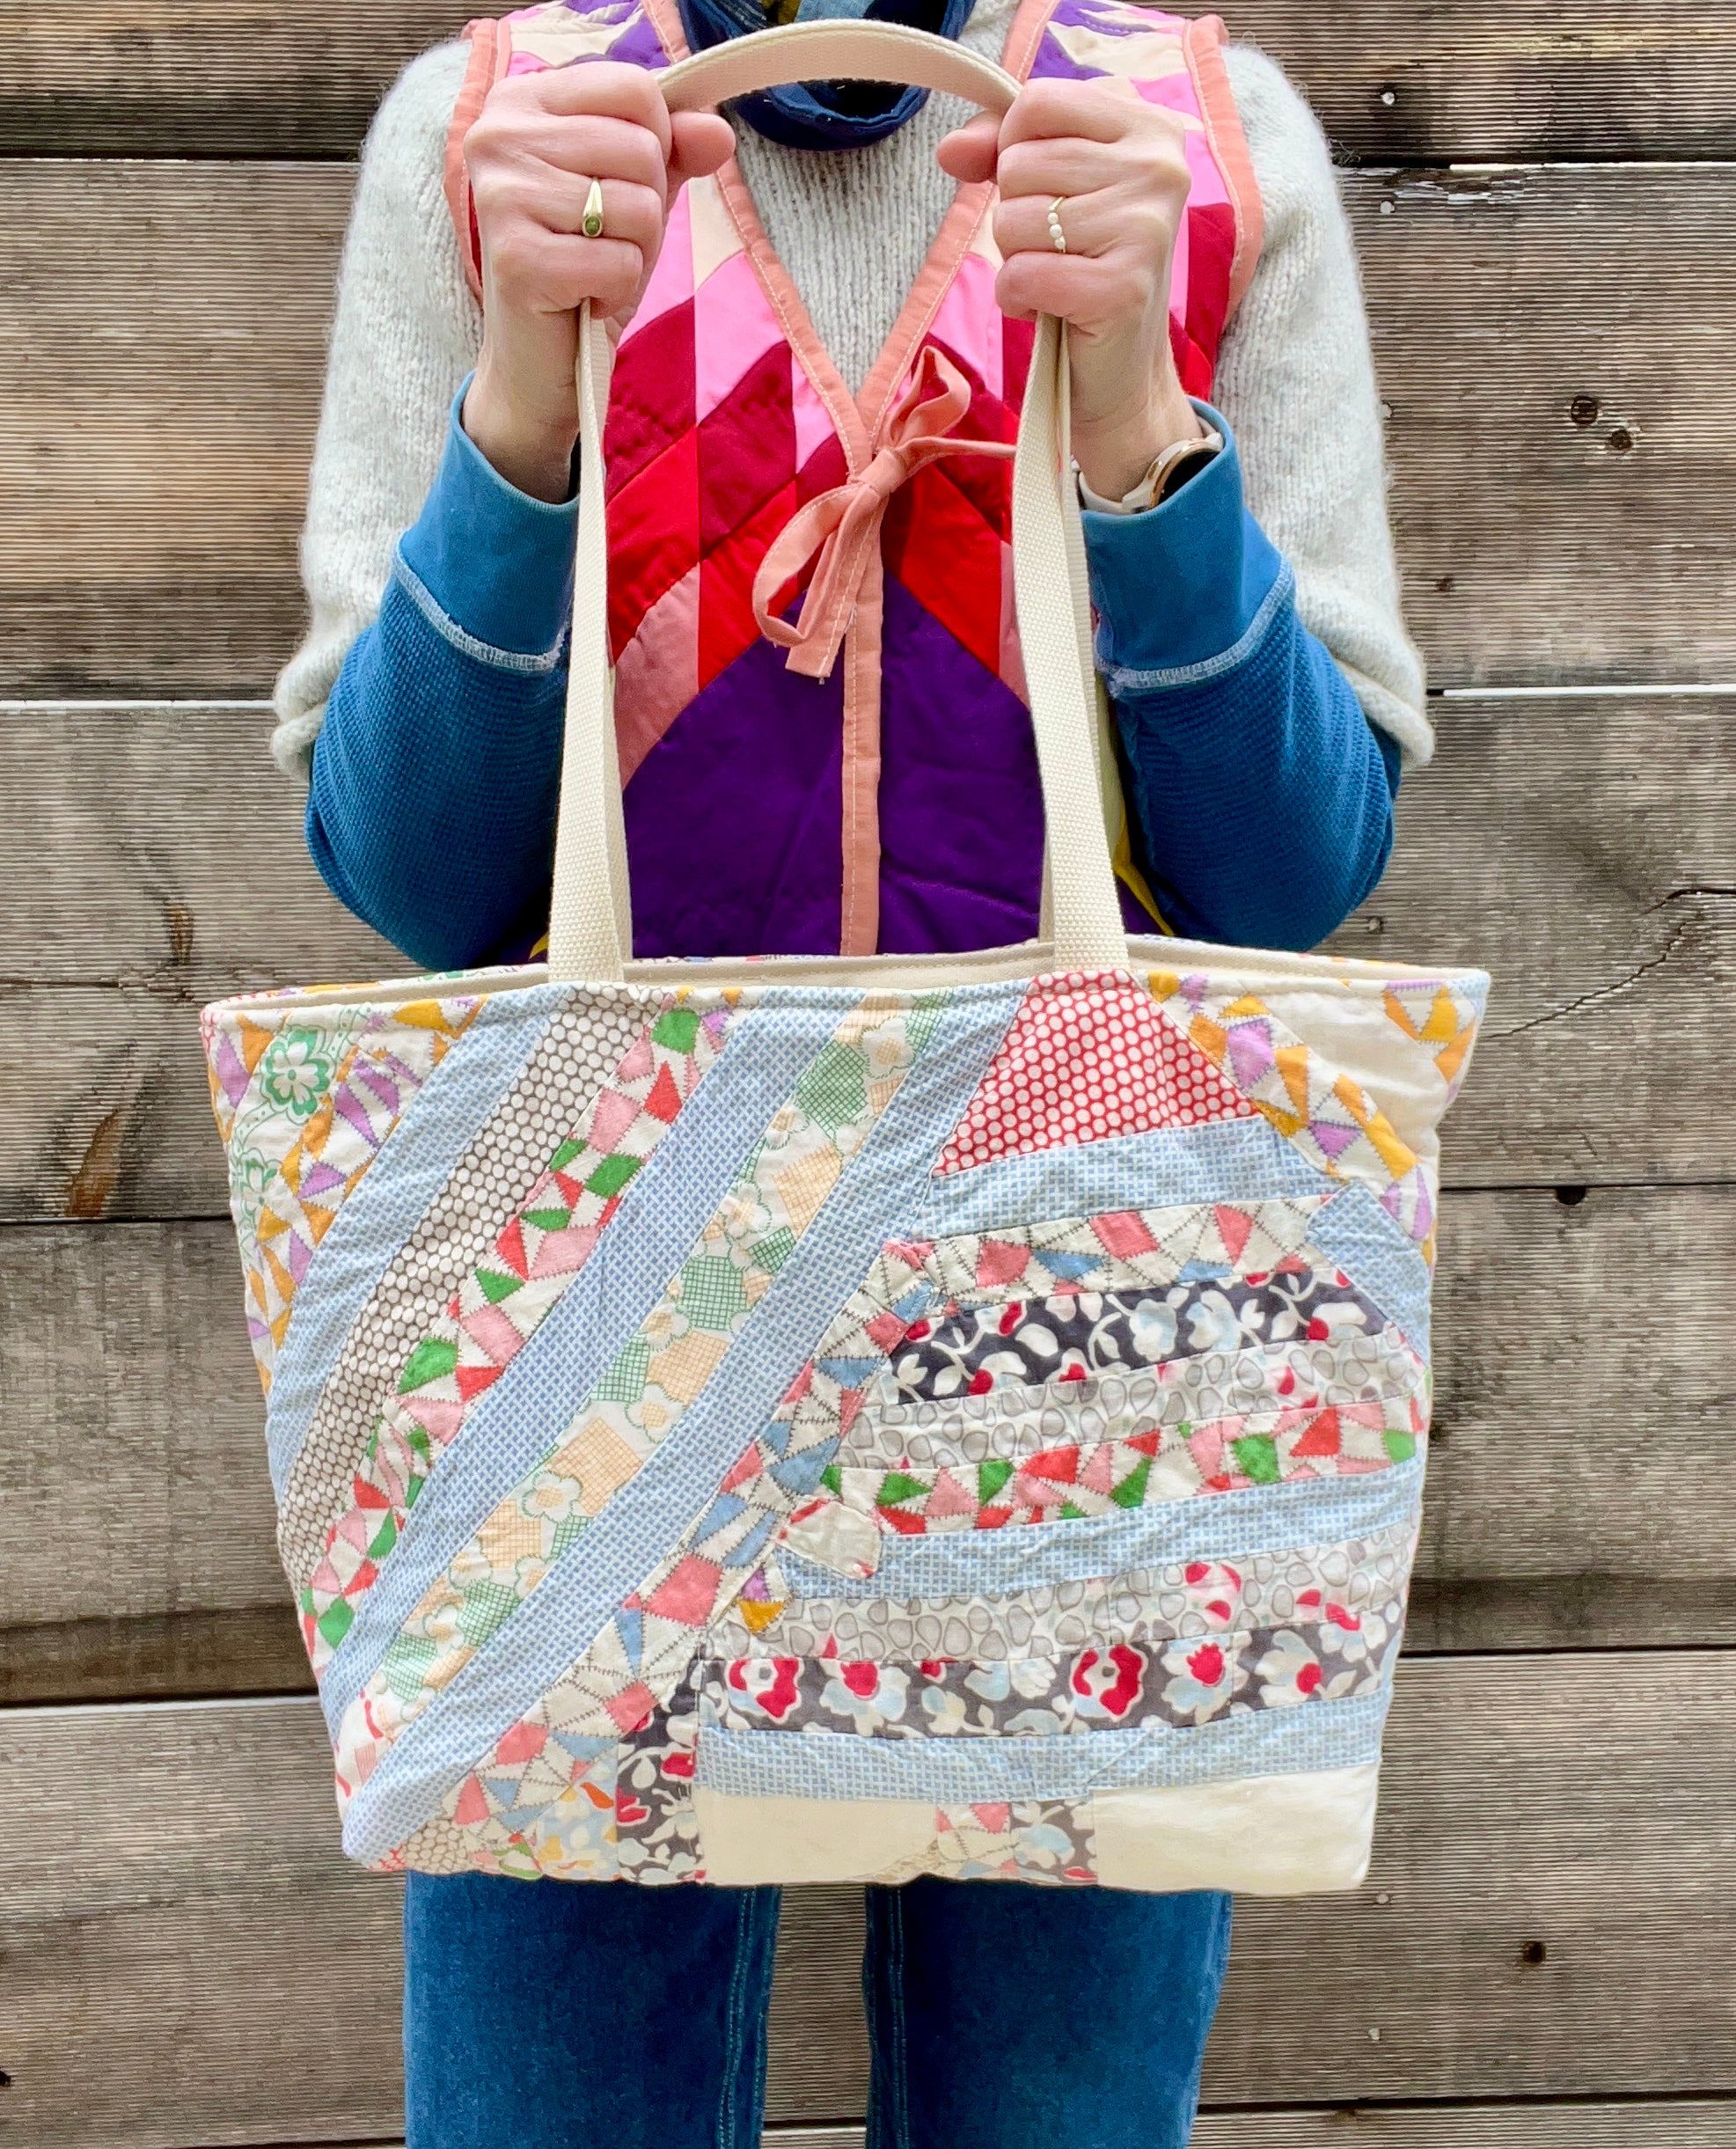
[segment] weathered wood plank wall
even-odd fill
[[[1234,32],[1274,54],[1305,83],[1336,143],[1364,161],[1715,158],[1736,152],[1736,28],[1718,0],[1641,0],[1620,9],[1595,0],[1242,0],[1230,17]],[[292,16],[251,0],[142,0],[123,10],[98,4],[51,11],[34,0],[6,0],[0,60],[0,135],[15,153],[330,158],[353,154],[380,93],[409,57],[461,27],[472,11],[462,0],[372,0],[364,10],[329,4]]]
[[[1736,2079],[1736,2013],[1726,1982],[1705,1975],[1727,1948],[1736,1834],[1703,1828],[1710,1790],[1736,1768],[1736,1695],[1707,1679],[1699,1652],[1415,1661],[1401,1675],[1381,1849],[1366,1888],[1357,1897],[1240,1905],[1234,1960],[1208,2064],[1207,2101],[1223,2108],[1726,2092]],[[311,1699],[0,1713],[9,1815],[0,1845],[0,1912],[11,1926],[0,1970],[0,2018],[12,2025],[11,2116],[33,2149],[145,2149],[386,2136],[397,2125],[395,1886],[342,1867],[331,1847],[329,1760]],[[793,1891],[786,1916],[772,2065],[773,2123],[836,2118],[840,2065],[859,2106],[867,2063],[854,1990],[860,1896],[831,1889]],[[1587,1720],[1595,1722],[1596,1771],[1586,1773]],[[1300,1988],[1332,2004],[1297,2004]]]
[[[1346,157],[1390,421],[1395,510],[1411,616],[1446,700],[1437,767],[1406,786],[1395,864],[1341,947],[1483,962],[1499,979],[1488,1039],[1448,1138],[1436,1474],[1378,1863],[1354,1899],[1246,1906],[1198,2138],[1203,2149],[1366,2142],[1376,2149],[1736,2149],[1736,2019],[1726,1784],[1736,1753],[1736,1557],[1712,1497],[1736,1462],[1736,1383],[1725,1313],[1736,1281],[1736,1163],[1725,1127],[1722,1018],[1736,984],[1736,686],[1731,507],[1736,436],[1726,360],[1736,315],[1736,0],[1243,0],[1234,22],[1293,66]],[[399,2128],[392,1890],[338,1860],[307,1678],[275,1566],[255,1400],[191,1012],[242,984],[390,971],[395,959],[320,891],[263,740],[259,700],[300,623],[293,554],[336,252],[365,119],[397,65],[470,11],[408,0],[271,12],[253,0],[0,1],[0,147],[9,193],[0,399],[0,779],[10,871],[0,933],[0,2118],[29,2149],[186,2149],[392,2141]],[[771,2116],[786,2149],[856,2149],[863,2067],[849,1892],[791,1899],[776,2011]],[[828,2091],[813,2067],[815,2009],[853,2084]]]
[[[1726,392],[1726,340],[1710,326],[1736,318],[1736,266],[1725,238],[1736,217],[1736,165],[1365,172],[1348,182],[1375,320],[1410,614],[1441,686],[1727,679],[1736,673],[1736,620],[1727,601],[1728,522],[1713,503],[1736,493],[1736,412]],[[0,530],[0,692],[11,695],[222,695],[265,691],[301,620],[293,551],[319,380],[319,350],[351,183],[349,166],[302,163],[110,161],[19,158],[8,172],[14,329],[0,345],[0,488],[14,503]]]

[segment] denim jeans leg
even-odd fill
[[[1197,2107],[1203,2055],[1228,1957],[1231,1899],[1214,1893],[1151,1896],[1105,1889],[923,1878],[898,1889],[868,1889],[864,1978],[872,2061],[868,2149],[1187,2149]]]
[[[779,1890],[609,1883],[520,1882],[476,1874],[441,1877],[411,1874],[405,1901],[407,2149],[757,2149],[765,2099],[765,2028],[780,1906]]]

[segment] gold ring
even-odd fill
[[[1050,237],[1055,251],[1064,254],[1068,251],[1066,235],[1060,221],[1059,211],[1067,197],[1063,196],[1053,199],[1047,212],[1047,222]]]
[[[604,198],[599,180],[592,179],[583,206],[581,226],[582,232],[588,238],[597,238],[603,236],[604,226]]]

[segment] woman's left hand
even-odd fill
[[[959,180],[995,180],[1000,191],[993,231],[1003,260],[995,292],[1002,311],[1018,319],[1047,312],[1070,325],[1073,453],[1092,490],[1114,500],[1139,483],[1154,458],[1177,441],[1199,437],[1204,429],[1177,378],[1169,340],[1171,258],[1190,187],[1181,121],[1141,98],[1130,84],[1109,77],[1088,81],[1038,80],[1026,84],[1001,121],[986,114],[945,138],[938,151],[942,168]],[[1055,203],[1067,251],[1057,250],[1048,221]]]

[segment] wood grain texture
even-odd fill
[[[1302,0],[1246,0],[1227,11],[1234,35],[1259,43],[1295,73],[1344,150],[1371,160],[1728,157],[1736,146],[1736,32],[1724,10],[1702,0],[1646,0],[1638,8],[1608,0],[1483,0],[1443,8],[1426,0],[1349,0],[1328,11]],[[363,11],[324,2],[289,18],[245,0],[154,0],[126,10],[99,0],[56,10],[41,0],[6,0],[0,11],[0,135],[16,153],[329,157],[353,153],[377,97],[407,58],[462,26],[467,9],[429,0],[376,0]]]
[[[254,713],[48,711],[0,715],[0,794],[33,798],[32,812],[10,832],[11,893],[0,927],[0,1061],[10,1106],[0,1124],[0,1216],[153,1216],[224,1212],[228,1193],[202,1067],[197,1010],[220,994],[297,980],[401,976],[414,966],[345,912],[324,888],[304,849],[300,793],[268,760],[269,716]]]
[[[1736,2102],[1670,2098],[1664,2101],[1461,2107],[1440,2105],[1398,2110],[1351,2106],[1321,2111],[1203,2116],[1194,2132],[1191,2149],[1731,2149],[1736,2143]]]
[[[1736,1298],[1736,1188],[1599,1190],[1567,1207],[1545,1189],[1451,1195],[1444,1207],[1439,1314],[1438,1434],[1410,1633],[1412,1649],[1463,1651],[1736,1643],[1736,1555],[1720,1503],[1684,1494],[1684,1484],[1719,1484],[1736,1472],[1736,1417],[1725,1309]],[[309,1678],[275,1559],[257,1381],[243,1335],[237,1263],[226,1222],[0,1230],[0,1703],[303,1689]]]
[[[1391,419],[1394,511],[1415,627],[1440,685],[1726,679],[1736,667],[1736,623],[1725,587],[1736,451],[1736,408],[1726,392],[1723,326],[1736,312],[1736,261],[1724,238],[1736,216],[1736,165],[1354,175],[1349,182]],[[293,559],[350,169],[307,164],[23,161],[11,165],[9,295],[16,325],[0,353],[0,692],[11,695],[235,694],[263,691],[297,638],[303,614]]]
[[[1436,2105],[1397,2110],[1351,2105],[1322,2110],[1253,2114],[1203,2112],[1194,2130],[1190,2149],[1736,2149],[1736,2101],[1671,2098],[1667,2101],[1474,2107]],[[861,2128],[768,2130],[763,2149],[864,2149]]]
[[[1491,972],[1494,987],[1471,1078],[1442,1130],[1447,1184],[1600,1183],[1729,1177],[1735,1160],[1724,1124],[1720,1008],[1736,985],[1736,818],[1727,808],[1736,752],[1736,693],[1729,695],[1439,700],[1432,706],[1439,732],[1437,761],[1401,789],[1394,855],[1382,884],[1329,945],[1339,953],[1474,964]]]
[[[1736,730],[1735,693],[1728,696],[1458,700],[1438,703],[1442,742],[1435,766],[1405,784],[1395,860],[1381,889],[1331,944],[1342,952],[1483,964],[1498,982],[1474,1073],[1444,1132],[1447,1185],[1692,1181],[1731,1176],[1728,1145],[1719,1131],[1725,1055],[1720,1008],[1736,985],[1736,819],[1726,808]],[[46,710],[0,715],[0,793],[33,797],[32,814],[11,832],[11,891],[0,916],[0,1075],[10,1106],[0,1119],[0,1219],[150,1217],[222,1214],[227,1192],[200,1054],[196,1008],[219,994],[288,981],[401,975],[411,966],[341,910],[321,885],[303,847],[299,797],[266,758],[266,720],[253,715]]]
[[[1736,2088],[1735,1944],[1726,1906],[1736,1879],[1736,1837],[1709,1821],[1736,1757],[1736,1685],[1727,1654],[1412,1663],[1400,1678],[1380,1845],[1368,1884],[1351,1896],[1240,1905],[1234,1960],[1208,2061],[1206,2101],[1221,2106],[1729,2094]],[[396,1887],[345,1868],[335,1850],[327,1767],[314,1704],[291,1701],[0,1714],[8,1819],[0,1844],[0,2018],[8,2021],[8,2119],[32,2149],[179,2149],[329,2139],[391,2140],[398,2126]],[[865,2080],[853,1963],[861,1908],[852,1890],[817,1890],[790,1898],[768,2116],[817,2123],[860,2116]],[[1383,2145],[1502,2143],[1515,2137],[1374,2132]],[[1331,1991],[1331,2006],[1297,2004],[1301,1988]],[[1373,2123],[1418,2127],[1414,2113]]]

